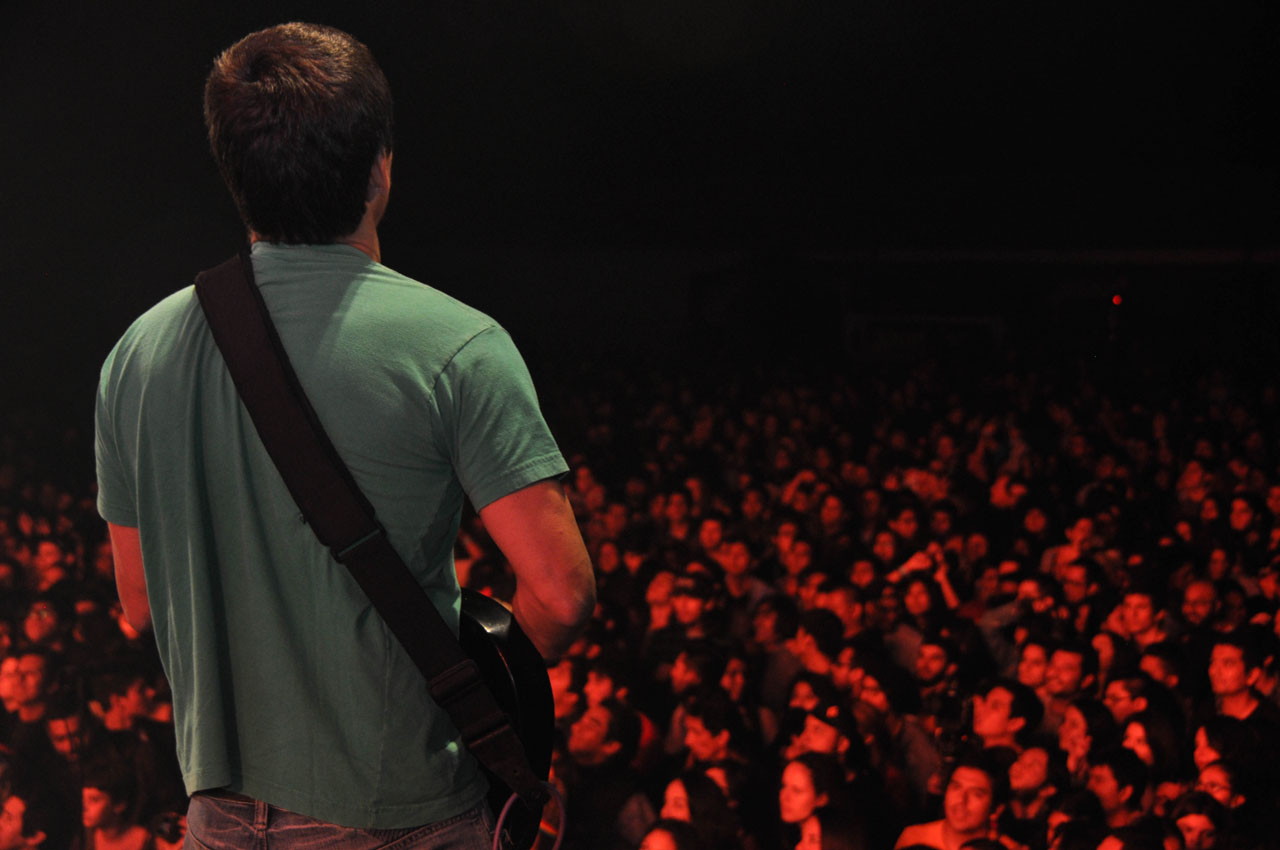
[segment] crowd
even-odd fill
[[[598,572],[599,606],[586,635],[550,671],[557,723],[553,776],[567,800],[566,818],[549,809],[543,839],[563,830],[566,847],[659,850],[910,848],[1200,849],[1277,847],[1275,756],[1280,750],[1277,627],[1280,623],[1280,403],[1275,390],[1217,373],[1176,386],[1164,375],[1125,382],[1017,365],[978,376],[933,363],[890,377],[779,371],[681,379],[608,375],[543,387],[544,404],[574,468],[566,484]],[[44,475],[39,445],[54,428],[15,420],[0,449],[0,658],[3,822],[0,847],[166,847],[180,839],[184,801],[161,672],[151,645],[122,622],[111,582],[112,561],[87,480]],[[456,557],[462,583],[505,597],[512,579],[475,515],[466,518]]]

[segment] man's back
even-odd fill
[[[222,787],[327,821],[387,828],[433,822],[470,808],[483,796],[484,782],[449,721],[430,702],[421,676],[351,579],[313,536],[267,457],[189,288],[163,301],[130,329],[104,367],[99,403],[100,511],[112,524],[139,527],[156,637],[175,696],[176,722],[188,791]],[[560,474],[566,467],[539,414],[527,372],[505,332],[477,311],[390,271],[348,245],[276,246],[259,243],[253,249],[255,276],[308,397],[342,457],[373,504],[394,545],[451,623],[457,623],[457,585],[451,554],[464,494],[479,508],[533,482]]]

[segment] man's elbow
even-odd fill
[[[584,558],[576,567],[562,586],[563,590],[555,596],[555,616],[565,628],[576,632],[584,628],[594,613],[597,599],[595,580],[590,561]]]

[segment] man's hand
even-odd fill
[[[571,645],[594,611],[596,598],[594,577],[588,554],[571,507],[559,482],[548,478],[499,499],[481,509],[479,515],[489,533],[513,568],[517,581],[511,611],[545,659],[556,658]]]

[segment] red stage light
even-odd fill
[[[1118,306],[1122,303],[1122,296],[1116,293],[1111,300],[1113,305]]]

